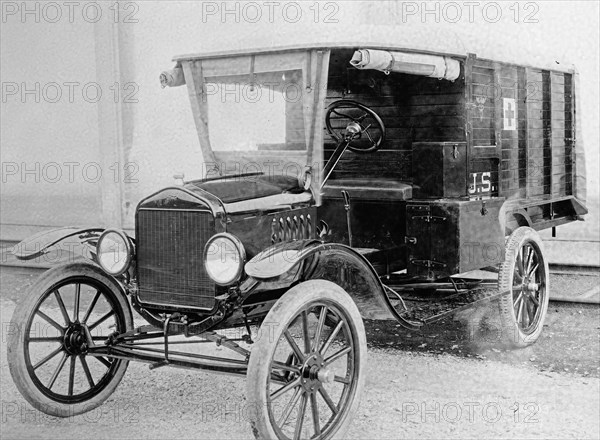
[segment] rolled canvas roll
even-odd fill
[[[432,55],[398,52],[391,52],[378,50],[364,49],[356,50],[349,64],[359,69],[371,69],[387,72],[391,71],[431,77],[453,81],[460,75],[460,63],[452,58]]]
[[[358,69],[370,69],[384,71],[388,71],[391,69],[393,61],[392,54],[386,51],[362,49],[363,50],[356,50],[349,63]]]
[[[178,66],[172,69],[162,72],[159,77],[162,88],[168,87],[175,87],[183,85],[186,83],[183,71],[181,67]]]

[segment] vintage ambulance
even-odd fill
[[[68,237],[75,237],[90,249],[90,260],[72,262],[49,270],[32,286],[15,312],[8,347],[9,367],[17,387],[31,404],[50,415],[67,416],[92,410],[112,394],[131,361],[247,376],[247,415],[256,438],[341,438],[351,422],[364,387],[367,349],[363,319],[392,319],[413,330],[484,301],[498,304],[503,342],[518,348],[535,342],[542,330],[549,300],[548,263],[538,231],[581,219],[586,212],[583,152],[577,110],[577,70],[553,59],[538,63],[511,59],[512,53],[493,59],[437,35],[402,29],[397,32],[348,32],[343,40],[324,35],[319,41],[275,42],[267,48],[209,51],[174,57],[175,67],[160,76],[162,85],[186,87],[207,173],[202,180],[179,181],[141,200],[135,212],[135,237],[117,229],[68,228],[37,235],[16,246],[15,254],[24,260],[37,257]],[[210,341],[230,350],[231,357],[179,349]],[[147,321],[147,325],[133,325],[133,310]],[[245,333],[236,339],[227,331],[239,327]]]

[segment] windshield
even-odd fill
[[[250,151],[302,151],[307,149],[302,98],[303,87],[302,80],[302,71],[298,69],[263,72],[252,74],[206,77],[206,88],[209,138],[212,150],[216,152]]]
[[[323,132],[322,126],[330,51],[310,50],[269,53],[257,53],[199,58],[182,59],[176,68],[180,68],[184,75],[203,158],[203,174],[205,178],[253,173],[306,179],[313,187],[316,202],[320,204],[320,195],[317,191],[323,158]],[[173,72],[165,72],[165,79],[183,83]]]

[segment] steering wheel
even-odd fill
[[[329,105],[326,111],[325,120],[326,128],[330,136],[337,142],[348,142],[348,148],[352,151],[358,153],[370,153],[378,150],[385,139],[386,129],[381,119],[377,113],[368,107],[358,102],[350,100],[338,100]],[[332,115],[338,116],[332,119]]]

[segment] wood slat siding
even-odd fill
[[[373,109],[382,119],[386,127],[386,140],[379,151],[373,154],[361,155],[346,150],[331,179],[350,177],[387,177],[408,181],[412,180],[412,143],[423,141],[465,141],[464,82],[462,77],[453,82],[392,72],[388,75],[374,70],[360,70],[350,67],[348,62],[352,56],[353,50],[338,50],[331,53],[326,106],[339,99],[345,99],[357,101]],[[335,147],[328,134],[325,134],[325,161],[330,157]],[[343,120],[337,126],[334,119],[333,125],[342,128]]]
[[[564,109],[565,125],[564,135],[565,139],[564,149],[565,153],[565,189],[567,195],[573,195],[573,167],[574,133],[573,129],[574,115],[573,117],[572,75],[568,74],[564,74],[564,81],[565,103]]]
[[[525,101],[527,125],[526,140],[527,147],[526,172],[526,193],[527,197],[538,197],[544,195],[543,166],[544,154],[543,135],[544,127],[543,114],[543,76],[541,70],[526,68],[524,73],[525,87]]]
[[[329,73],[326,106],[338,99],[356,100],[370,107],[382,117],[387,129],[387,140],[380,150],[374,154],[362,155],[346,151],[332,178],[353,177],[389,177],[410,181],[412,177],[412,144],[418,141],[468,141],[469,155],[469,172],[490,170],[498,175],[499,197],[533,199],[545,196],[557,197],[573,194],[574,119],[572,74],[493,62],[469,56],[463,74],[454,82],[394,73],[388,75],[375,71],[360,71],[347,66],[353,51],[341,50],[332,52]],[[514,98],[517,104],[517,130],[503,130],[503,98]],[[548,217],[550,213],[541,208],[532,208],[529,213],[534,220]],[[329,158],[335,146],[326,134],[325,147],[325,161]],[[464,76],[470,81],[469,87],[464,88]]]
[[[528,90],[527,89],[527,75],[526,68],[520,67],[517,69],[518,81],[518,94],[517,98],[518,124],[519,137],[518,142],[518,152],[517,156],[518,166],[518,185],[522,196],[527,198],[527,170],[529,143],[529,139],[528,132],[530,125],[528,118],[527,103]],[[512,154],[508,155],[513,161],[515,158],[514,151],[511,151]],[[503,143],[503,158],[504,156],[504,145]]]
[[[496,101],[499,92],[495,85],[493,68],[486,63],[480,65],[480,60],[475,60],[475,64],[472,67],[472,102],[479,106],[473,113],[472,122],[472,141],[474,146],[490,146],[495,145]],[[479,107],[483,105],[483,113]]]
[[[553,196],[563,196],[571,193],[571,182],[570,167],[571,145],[565,140],[571,137],[571,133],[570,120],[567,124],[567,109],[569,108],[571,95],[565,91],[565,74],[555,72],[551,72],[549,76],[550,80],[550,94],[551,102],[549,115],[551,127],[550,140],[551,155],[550,164],[551,180],[552,184],[550,192]]]
[[[501,151],[517,152],[517,155],[512,154],[508,155],[508,159],[502,159],[500,169],[500,192],[508,197],[513,198],[517,197],[524,198],[526,193],[525,185],[521,185],[521,164],[519,155],[524,148],[523,141],[526,135],[524,106],[521,106],[518,100],[519,96],[519,73],[517,67],[508,65],[496,64],[495,67],[498,88],[501,92],[501,98],[510,98],[515,99],[517,106],[516,111],[517,113],[516,130],[504,130],[503,113],[504,109],[502,100],[498,100],[498,129],[501,139]]]
[[[476,105],[478,97],[486,102],[472,113],[472,147],[498,144],[498,154],[500,161],[500,195],[505,197],[532,198],[550,195],[554,197],[572,195],[573,149],[573,135],[572,76],[568,74],[500,63],[474,58],[471,75],[472,105]],[[503,98],[514,98],[517,103],[517,129],[513,131],[503,130]]]
[[[552,188],[551,157],[552,152],[551,147],[551,138],[552,134],[551,117],[550,117],[552,106],[550,72],[548,71],[542,71],[542,85],[543,107],[544,113],[542,119],[544,128],[543,129],[543,161],[542,165],[543,183],[543,194],[551,194]]]

